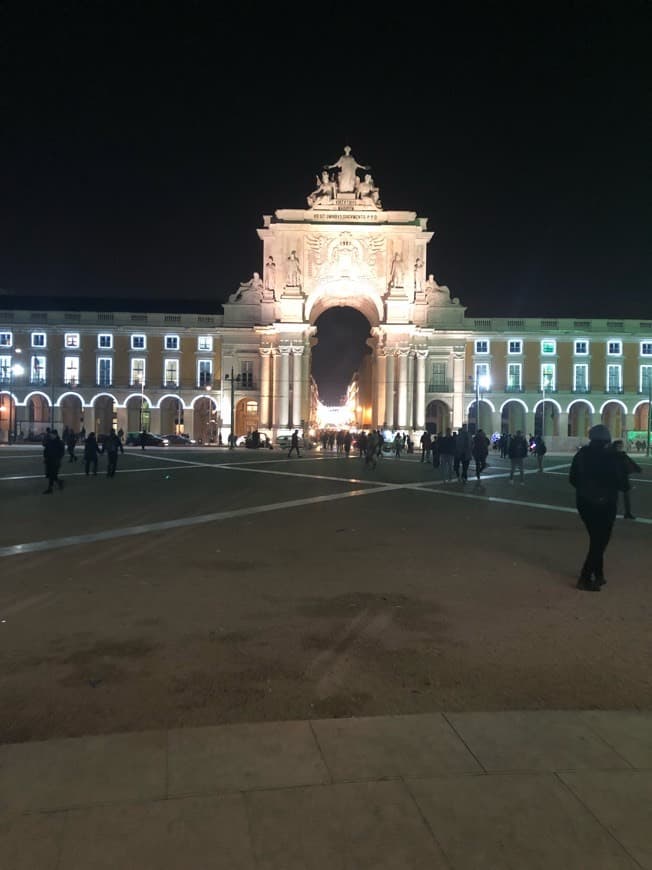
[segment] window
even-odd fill
[[[430,383],[431,387],[431,391],[441,390],[447,388],[447,365],[445,361],[439,361],[437,362],[433,362],[431,366],[431,378]]]
[[[620,356],[622,353],[622,342],[619,340],[609,340],[607,343],[607,349],[608,355],[616,356]]]
[[[65,348],[75,348],[75,349],[80,347],[80,337],[79,333],[66,333],[64,336],[64,344]]]
[[[640,391],[649,395],[650,387],[652,383],[652,365],[644,365],[640,367]]]
[[[141,334],[135,334],[131,336],[131,350],[142,350],[146,349],[147,343],[145,335]]]
[[[622,387],[622,366],[619,364],[611,364],[607,366],[607,390],[610,392],[621,391]]]
[[[11,356],[2,355],[0,358],[0,383],[6,384],[11,381]]]
[[[0,332],[0,347],[8,348],[13,346],[13,337],[11,332]]]
[[[198,386],[203,387],[209,386],[212,381],[212,360],[199,360],[197,366],[197,376]]]
[[[589,343],[587,340],[576,340],[574,344],[574,351],[575,355],[588,355]]]
[[[79,384],[80,364],[79,357],[65,357],[64,362],[64,384],[70,386],[76,386]]]
[[[556,389],[556,365],[551,363],[541,364],[541,378],[540,389],[543,391],[547,390],[552,391]]]
[[[588,392],[589,387],[588,374],[588,364],[583,363],[581,364],[575,364],[573,370],[573,390],[576,392]]]
[[[198,351],[205,352],[212,352],[213,348],[213,336],[198,336],[197,347]]]
[[[489,340],[485,339],[475,340],[475,354],[485,354],[489,353]]]
[[[172,350],[174,351],[179,350],[179,335],[166,335],[165,337],[164,344],[165,350]]]
[[[99,386],[107,387],[112,385],[112,358],[99,357],[97,363],[97,380]]]
[[[164,363],[164,383],[166,387],[179,387],[179,359],[166,359]]]
[[[478,385],[483,389],[488,389],[490,380],[490,372],[488,363],[475,363],[475,378],[474,389],[477,389]]]
[[[508,354],[513,355],[518,355],[522,354],[522,340],[509,339],[508,344]]]
[[[44,384],[46,381],[46,356],[34,355],[31,357],[30,374],[30,382],[33,384]]]
[[[643,341],[640,345],[640,352],[641,356],[652,356],[652,341]]]
[[[541,341],[541,355],[552,355],[556,354],[556,340],[552,339],[545,339]]]
[[[522,382],[521,378],[522,372],[522,367],[520,363],[509,363],[507,369],[507,391],[520,391],[522,388]]]
[[[113,349],[113,336],[110,334],[98,334],[98,347],[102,349]]]
[[[32,347],[37,348],[46,348],[46,333],[32,333],[31,340]]]
[[[251,388],[253,385],[253,361],[243,361],[241,371],[241,381],[243,387]],[[300,358],[295,357],[295,366],[297,363],[297,359],[300,363]]]
[[[145,366],[145,359],[141,358],[132,358],[130,364],[130,386],[144,386],[145,382],[145,375],[146,371]]]

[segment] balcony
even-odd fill
[[[571,393],[576,394],[587,394],[591,393],[591,388],[587,386],[577,386],[572,388]]]
[[[504,388],[504,393],[523,393],[524,389],[522,385],[510,384],[506,384]]]
[[[240,379],[236,376],[233,381],[235,390],[253,390],[258,389],[258,385],[254,382],[252,378]],[[231,390],[231,377],[223,379],[222,384],[222,388],[225,390]]]
[[[428,393],[453,393],[453,388],[451,382],[438,382],[428,384],[426,389]]]
[[[624,393],[623,387],[607,386],[604,391],[605,394],[619,395]]]

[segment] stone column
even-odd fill
[[[404,429],[408,427],[407,405],[408,377],[408,359],[409,351],[402,349],[399,352],[399,375],[398,398],[398,429]]]
[[[260,411],[259,418],[261,427],[269,428],[271,421],[270,416],[271,386],[270,382],[271,364],[271,348],[260,348],[259,351],[261,356],[260,395]]]
[[[380,351],[376,353],[375,363],[376,386],[375,407],[375,413],[372,420],[372,426],[381,427],[385,419],[386,397],[386,368],[387,358],[384,351]]]
[[[386,353],[386,390],[385,413],[385,417],[384,421],[389,429],[393,429],[395,420],[394,415],[394,379],[395,357],[391,351]]]
[[[414,429],[415,400],[415,351],[410,351],[407,358],[407,412],[408,428]]]
[[[418,431],[425,429],[425,400],[426,390],[425,375],[426,359],[428,355],[428,350],[423,351],[417,351],[416,368],[416,402],[415,425]]]
[[[305,344],[303,349],[302,360],[303,378],[302,380],[301,415],[307,427],[310,423],[311,409],[310,400],[311,402],[310,382],[311,350],[309,342]]]
[[[293,356],[293,381],[292,404],[292,426],[298,429],[301,425],[302,415],[303,375],[303,365],[302,367],[304,349],[303,346],[299,347],[295,346],[292,350]]]
[[[453,414],[452,427],[459,429],[465,421],[465,362],[463,352],[455,352],[453,359],[453,381],[452,385],[453,397]]]
[[[280,347],[278,350],[278,356],[276,359],[276,367],[275,387],[276,397],[276,418],[275,422],[278,428],[287,428],[289,423],[289,361],[290,347]]]

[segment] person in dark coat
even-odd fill
[[[431,436],[429,431],[425,430],[421,436],[420,440],[421,450],[421,462],[425,461],[430,462],[431,442]]]
[[[475,461],[475,468],[477,481],[480,481],[481,472],[486,468],[489,448],[489,440],[483,430],[479,429],[473,438],[472,454]]]
[[[605,552],[610,539],[617,510],[618,492],[625,489],[627,482],[623,467],[616,451],[609,448],[611,438],[607,427],[600,423],[589,430],[589,444],[581,448],[572,459],[568,482],[575,488],[577,509],[589,535],[589,548],[578,579],[577,588],[587,591],[600,591],[600,587],[606,582],[603,563]]]
[[[117,469],[118,453],[119,452],[124,454],[124,448],[115,431],[112,431],[107,437],[103,445],[103,452],[107,452],[107,477],[114,477]]]
[[[619,439],[613,442],[612,446],[616,453],[621,463],[626,485],[623,491],[624,509],[623,519],[636,519],[632,513],[630,496],[631,486],[629,480],[629,475],[633,473],[641,473],[642,469],[625,451],[623,441]]]
[[[77,461],[77,457],[75,454],[76,440],[76,436],[73,430],[69,429],[65,440],[68,454],[70,458],[69,457],[69,462]]]
[[[55,483],[58,485],[59,489],[63,489],[63,483],[58,476],[62,459],[65,454],[65,446],[56,429],[52,429],[48,434],[44,444],[44,451],[43,455],[45,468],[45,475],[48,481],[48,487],[43,494],[51,494]]]
[[[288,454],[288,458],[290,458],[293,450],[296,450],[297,457],[300,457],[299,446],[299,439],[298,430],[296,429],[292,432],[290,447]]]
[[[521,431],[518,429],[514,436],[509,438],[508,454],[510,461],[510,470],[509,483],[513,485],[514,481],[514,474],[518,469],[520,478],[520,484],[524,486],[524,461],[528,454],[528,445],[526,440]]]
[[[472,440],[466,424],[462,424],[456,440],[456,459],[461,467],[461,482],[466,483],[468,479],[468,469],[472,455]]]
[[[146,445],[147,437],[147,433],[144,427],[140,434],[140,438],[139,439],[141,448],[144,452]]]
[[[84,444],[85,473],[88,477],[91,466],[95,477],[97,474],[99,448],[95,433],[91,432],[86,438]]]

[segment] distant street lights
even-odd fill
[[[8,440],[8,444],[15,444],[17,439],[17,409],[15,400],[13,395],[14,377],[21,377],[24,373],[24,367],[19,363],[15,363],[12,356],[9,368],[9,387],[10,397],[9,401]],[[15,347],[14,352],[21,355],[23,349]]]
[[[241,373],[234,377],[234,370],[231,366],[231,373],[225,375],[225,380],[230,382],[231,391],[230,398],[230,404],[231,416],[229,442],[229,449],[234,449],[236,440],[235,431],[234,409],[235,405],[234,392],[236,383],[239,385],[242,379]]]

